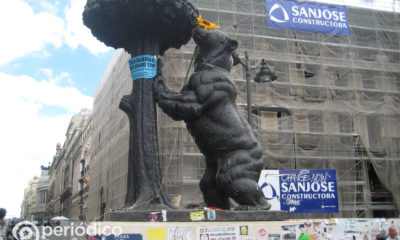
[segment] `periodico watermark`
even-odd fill
[[[114,225],[112,226],[96,222],[75,224],[73,221],[65,225],[53,226],[43,226],[37,227],[33,222],[27,221],[23,221],[16,224],[12,231],[13,237],[18,240],[33,240],[48,239],[53,236],[60,237],[83,237],[97,235],[101,235],[106,236],[111,235],[117,236],[122,234],[122,227]]]

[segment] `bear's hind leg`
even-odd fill
[[[248,178],[241,178],[233,181],[231,188],[234,194],[231,196],[240,206],[236,207],[235,210],[269,210],[271,206],[265,198],[257,183],[253,180]]]
[[[222,191],[217,187],[216,180],[216,169],[215,169],[207,164],[207,166],[203,175],[200,181],[200,188],[203,194],[203,197],[206,204],[211,207],[217,207],[225,210],[229,210],[230,208],[230,202],[228,196]]]
[[[218,173],[216,178],[218,186],[225,191],[226,194],[237,202],[240,206],[235,209],[238,210],[267,210],[271,207],[257,183],[259,175],[263,165],[258,148],[257,148],[246,151],[241,150],[229,155],[225,160],[224,163],[219,166]]]

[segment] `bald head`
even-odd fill
[[[395,226],[391,226],[390,228],[389,226],[388,232],[389,230],[389,235],[391,238],[395,238],[397,235],[397,231]]]

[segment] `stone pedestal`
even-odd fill
[[[163,213],[166,215],[166,222],[234,222],[239,221],[243,222],[252,221],[282,221],[291,218],[287,212],[281,211],[234,211],[212,210],[167,210]],[[113,211],[105,214],[104,221],[113,221],[136,222],[148,222],[155,219],[160,222],[163,222],[162,211]]]

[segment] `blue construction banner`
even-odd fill
[[[143,238],[141,234],[121,234],[116,236],[113,234],[110,235],[105,237],[107,238],[104,239],[109,240],[143,240]]]
[[[331,6],[312,3],[298,3],[297,1],[283,0],[266,0],[267,26],[269,27],[286,29],[322,33],[340,35],[350,35],[348,23],[347,10],[346,6]]]
[[[289,213],[331,213],[339,211],[337,188],[336,170],[332,169],[326,169],[322,170],[262,170],[258,183],[266,198],[272,205],[271,210],[281,210],[286,211]]]
[[[131,58],[129,61],[129,66],[131,74],[133,80],[136,80],[142,78],[153,78],[156,76],[157,72],[157,58],[156,56],[148,55],[141,55]]]

